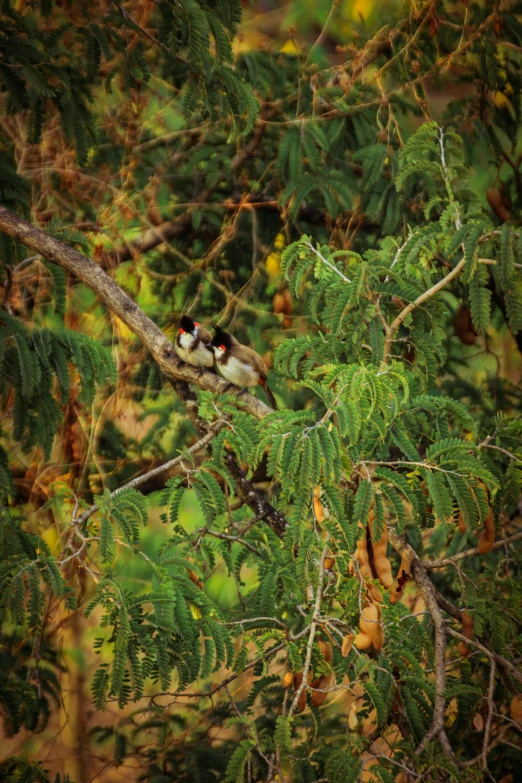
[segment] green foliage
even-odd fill
[[[4,500],[0,544],[0,618],[4,624],[0,702],[7,733],[42,730],[59,696],[60,661],[47,649],[47,629],[80,598],[79,621],[97,629],[94,650],[100,662],[89,681],[95,710],[112,709],[90,738],[110,748],[109,764],[141,763],[140,779],[154,783],[183,783],[280,779],[358,781],[370,753],[374,778],[391,783],[400,770],[432,783],[481,780],[484,734],[472,728],[474,714],[488,719],[490,662],[473,641],[513,663],[496,667],[488,773],[499,781],[520,768],[517,729],[508,720],[510,700],[520,691],[521,627],[520,538],[477,556],[475,546],[492,516],[496,540],[518,531],[522,477],[521,391],[504,373],[505,346],[493,373],[489,366],[501,339],[522,341],[520,122],[520,4],[442,3],[394,17],[371,39],[372,22],[345,21],[351,4],[334,3],[324,32],[304,56],[298,53],[309,13],[311,30],[323,29],[322,4],[294,4],[296,53],[244,50],[231,40],[240,20],[240,0],[109,4],[102,13],[83,4],[3,3],[0,92],[11,117],[2,131],[0,201],[96,259],[168,334],[182,310],[225,325],[270,361],[269,383],[285,404],[258,422],[246,412],[241,395],[197,392],[198,424],[223,424],[207,451],[185,452],[196,436],[190,419],[146,351],[52,261],[29,259],[20,243],[3,239],[4,291],[0,315],[3,411],[0,486]],[[424,562],[446,625],[446,690],[439,692],[432,604],[417,602],[418,574],[401,584],[404,603],[378,585],[377,547],[387,529],[391,575],[400,576],[400,535]],[[361,610],[380,591],[383,643],[341,654],[342,640],[361,628]],[[424,84],[435,84],[441,68],[452,95],[462,72],[466,95],[448,102],[443,125],[418,120],[431,112]],[[47,772],[16,757],[0,768],[6,779],[47,781]],[[453,636],[464,608],[474,619],[472,655],[461,656]],[[456,757],[448,758],[441,733],[417,751],[433,724],[437,698],[444,699],[444,731]],[[123,484],[179,454],[183,456],[165,483],[155,470],[138,491]],[[298,678],[284,691],[281,674],[299,674],[310,667],[304,710],[292,708]],[[489,177],[508,205],[500,212],[482,195]],[[258,498],[268,501],[286,521],[283,534]],[[346,722],[345,695],[355,699],[357,726]],[[374,757],[382,737],[392,745],[392,758]],[[60,485],[50,498],[49,474],[60,467]],[[463,310],[468,324],[464,336],[456,326]],[[87,632],[80,652],[92,652]],[[325,703],[315,704],[327,680]],[[349,26],[350,44],[338,37]]]
[[[45,454],[49,455],[62,415],[58,400],[63,405],[67,402],[71,385],[69,363],[73,364],[82,380],[80,400],[88,405],[92,402],[96,385],[114,377],[114,366],[111,355],[102,345],[86,336],[67,329],[28,329],[7,313],[0,311],[0,350],[2,374],[2,394],[6,396],[11,388],[14,394],[12,409],[12,440],[20,444],[22,451],[27,453],[36,447],[42,448]],[[3,466],[0,472],[4,497],[10,492],[9,480]]]
[[[113,6],[100,18],[87,6],[64,22],[59,13],[42,23],[37,9],[28,7],[19,12],[8,2],[3,2],[0,32],[3,42],[3,61],[0,67],[0,90],[5,96],[9,113],[29,110],[30,140],[34,143],[39,140],[46,117],[52,109],[58,110],[65,137],[74,141],[78,159],[84,164],[89,150],[96,141],[91,105],[94,86],[102,82],[109,93],[116,77],[120,77],[126,90],[145,89],[150,77],[150,66],[147,55],[148,34],[123,6]],[[184,0],[178,3],[161,2],[156,5],[146,27],[159,28],[159,43],[156,48],[154,64],[162,70],[164,77],[179,85],[185,84],[183,104],[187,113],[202,103],[214,122],[231,115],[236,129],[241,132],[250,130],[257,116],[258,104],[249,88],[232,69],[231,38],[240,16],[240,1],[236,0],[218,3],[212,8],[199,0]],[[11,190],[5,192],[2,199],[18,197],[16,180],[12,179]],[[74,35],[74,45],[70,46],[70,35]],[[129,36],[136,44],[129,47]]]

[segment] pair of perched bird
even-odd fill
[[[211,369],[216,364],[224,378],[232,384],[241,388],[259,385],[263,387],[272,406],[277,409],[277,403],[267,384],[267,368],[261,356],[252,349],[239,343],[233,336],[216,326],[214,339],[208,331],[188,315],[182,315],[178,325],[178,332],[175,342],[175,348],[178,355],[183,361],[195,367]]]

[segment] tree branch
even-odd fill
[[[438,603],[436,590],[415,552],[403,538],[398,536],[392,528],[389,528],[389,539],[392,546],[401,556],[407,553],[411,559],[411,573],[423,598],[434,623],[435,631],[435,695],[432,725],[415,751],[417,756],[421,755],[429,741],[437,737],[444,752],[453,758],[453,752],[444,729],[444,721],[446,678],[445,658],[446,652],[446,625]]]
[[[473,548],[463,551],[447,558],[436,561],[422,561],[423,567],[427,569],[436,569],[445,567],[465,558],[480,554],[478,547],[473,547]],[[500,548],[522,539],[522,531],[498,541],[493,545],[492,550]]]
[[[181,463],[187,456],[195,453],[210,443],[213,439],[226,424],[223,422],[219,422],[207,431],[205,435],[189,448],[177,457],[172,459],[140,476],[137,477],[113,491],[110,496],[112,497],[126,489],[135,488],[146,482],[151,478],[171,469]],[[97,504],[93,504],[79,516],[73,519],[73,524],[82,525],[99,508]]]
[[[481,643],[473,639],[469,639],[451,628],[448,628],[448,633],[455,638],[478,649],[486,655],[491,661],[495,661],[505,667],[514,678],[521,682],[522,682],[522,674],[512,663],[502,656],[490,650]]]
[[[171,381],[184,381],[216,394],[225,393],[229,388],[228,382],[211,372],[187,365],[178,358],[173,345],[158,327],[118,285],[95,263],[61,241],[47,234],[4,207],[0,207],[0,231],[73,274],[93,291],[105,305],[131,329],[148,349],[164,374]],[[272,411],[265,403],[249,394],[241,395],[241,402],[246,411],[259,420]]]
[[[436,283],[429,289],[421,294],[415,301],[410,303],[401,310],[390,325],[385,341],[383,362],[387,364],[392,347],[394,335],[411,312],[441,290],[460,274],[466,263],[466,259],[464,256],[455,267],[443,278]]]

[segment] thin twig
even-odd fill
[[[477,546],[443,559],[435,561],[422,561],[423,567],[427,569],[435,569],[445,567],[449,565],[453,565],[456,561],[479,554],[481,554]],[[522,539],[522,531],[502,539],[498,541],[493,545],[492,550],[498,549],[514,542]]]

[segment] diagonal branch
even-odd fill
[[[236,491],[240,500],[251,508],[258,519],[263,519],[270,528],[282,539],[288,523],[285,517],[270,504],[263,495],[245,475],[235,457],[230,451],[226,451],[223,456],[223,460],[228,471],[236,483]],[[208,429],[209,424],[198,415],[198,404],[196,395],[189,385],[180,381],[172,384],[175,390],[185,407],[194,427],[200,436],[204,437]]]
[[[0,231],[73,274],[93,291],[112,313],[118,316],[140,339],[150,352],[165,376],[173,382],[180,381],[193,384],[202,389],[218,394],[225,393],[229,388],[229,384],[214,373],[189,366],[178,358],[172,344],[159,328],[138,306],[97,264],[63,242],[47,234],[16,214],[0,206]],[[241,400],[245,410],[259,420],[272,411],[265,403],[249,394],[242,394]]]
[[[464,256],[453,269],[444,277],[427,290],[420,295],[415,300],[404,307],[398,314],[394,320],[390,325],[386,336],[384,348],[384,357],[383,361],[386,365],[388,361],[392,346],[394,336],[404,321],[411,312],[433,296],[441,290],[460,274],[466,263],[466,259]]]
[[[187,456],[195,453],[205,446],[207,446],[225,425],[225,422],[219,422],[213,428],[209,429],[203,437],[177,457],[170,460],[131,480],[115,490],[111,494],[111,498],[126,489],[135,488],[146,482],[151,478],[172,469],[182,462]],[[73,519],[73,524],[80,526],[86,522],[99,508],[97,504],[93,504],[79,516]]]

